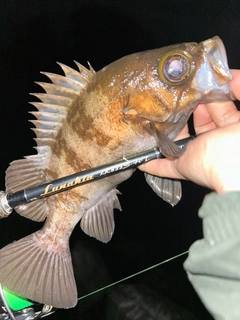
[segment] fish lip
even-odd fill
[[[222,96],[225,95],[225,99],[232,99],[233,96],[229,82],[231,81],[233,77],[229,69],[225,48],[223,43],[221,39],[217,36],[210,39],[201,42],[202,50],[202,61],[199,68],[196,72],[193,79],[191,86],[196,92],[199,92],[200,96],[204,97],[205,103],[210,101],[209,99],[212,101],[212,97],[208,99],[208,96],[212,95],[213,92],[217,93],[217,90],[222,91],[220,100],[222,100]],[[218,95],[215,95],[215,100],[218,99]]]
[[[235,96],[229,88],[226,85],[222,88],[214,89],[209,92],[206,93],[206,96],[202,96],[204,97],[198,102],[201,103],[218,102],[225,101],[236,100],[236,98]]]
[[[221,39],[217,36],[202,42],[205,54],[205,55],[214,74],[217,85],[221,87],[222,86],[230,81],[233,77],[229,69],[226,52],[224,45]]]

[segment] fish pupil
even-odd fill
[[[181,61],[179,60],[175,60],[171,61],[168,68],[168,72],[173,76],[175,77],[179,77],[182,74],[183,70],[183,66]]]
[[[172,82],[178,82],[183,80],[187,77],[189,69],[188,61],[186,57],[180,54],[174,54],[166,59],[164,65],[163,71],[166,78],[168,80]]]

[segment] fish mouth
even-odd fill
[[[229,84],[233,77],[229,69],[225,48],[223,43],[221,39],[217,36],[213,37],[213,38],[206,40],[201,43],[203,50],[203,61],[200,67],[197,71],[193,80],[192,86],[200,92],[204,94],[205,98],[203,102],[209,102],[218,98],[222,101],[225,97],[225,100],[234,99],[234,95],[231,91]]]
[[[211,68],[214,73],[216,80],[217,85],[220,87],[229,82],[233,77],[229,69],[228,64],[226,52],[224,45],[221,39],[217,36],[216,36],[211,39],[204,41],[203,42],[203,46]]]

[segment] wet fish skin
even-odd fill
[[[191,43],[177,45],[130,55],[116,61],[96,73],[92,68],[88,70],[77,63],[79,72],[60,64],[66,76],[45,73],[51,80],[53,84],[41,83],[47,94],[35,94],[42,102],[33,103],[39,111],[32,113],[37,117],[34,121],[38,154],[11,163],[6,174],[6,190],[10,193],[80,171],[119,159],[158,145],[164,155],[177,158],[181,152],[176,148],[172,141],[185,125],[193,110],[199,102],[205,102],[230,98],[228,82],[231,78],[224,53],[224,48],[219,38],[213,38],[199,44]],[[121,209],[117,194],[116,186],[131,176],[134,170],[129,170],[101,180],[18,207],[16,212],[30,219],[37,221],[46,220],[42,229],[0,250],[0,282],[11,290],[32,300],[62,308],[73,307],[77,302],[77,293],[69,247],[69,238],[75,226],[79,221],[84,232],[104,242],[110,241],[114,230],[113,208]],[[180,196],[181,188],[171,188],[174,182],[162,184],[160,178],[147,176],[147,181],[156,193],[172,204],[178,203]],[[177,71],[168,69],[172,61]],[[177,194],[168,195],[169,190],[176,190]],[[178,69],[179,59],[182,64],[182,70]],[[184,77],[180,79],[183,71]]]

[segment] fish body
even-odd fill
[[[39,110],[33,113],[37,119],[32,121],[36,127],[37,155],[28,156],[21,160],[13,161],[8,168],[6,175],[6,191],[11,193],[68,175],[127,157],[157,145],[165,156],[178,157],[182,151],[177,148],[172,141],[186,124],[192,112],[198,103],[229,99],[231,95],[228,83],[231,77],[223,44],[219,38],[215,37],[199,44],[195,43],[180,44],[130,55],[116,61],[96,73],[92,68],[88,69],[77,63],[79,72],[61,64],[65,76],[46,73],[53,83],[39,83],[47,93],[35,94],[41,101],[32,103]],[[79,221],[84,232],[104,242],[110,241],[114,230],[113,208],[121,209],[117,194],[116,186],[134,173],[132,169],[104,179],[39,200],[19,206],[16,210],[19,214],[36,221],[46,220],[42,229],[0,250],[0,282],[11,290],[32,300],[61,308],[67,308],[75,306],[77,302],[77,293],[69,247],[69,238],[74,228]],[[172,204],[178,203],[181,192],[179,182],[163,183],[163,179],[147,175],[146,180],[156,193]]]

